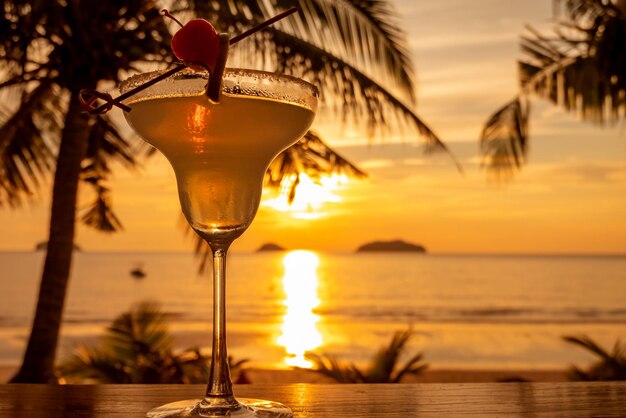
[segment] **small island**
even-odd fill
[[[391,241],[376,241],[364,244],[357,248],[356,252],[407,252],[426,253],[426,249],[424,246],[407,242],[400,240],[393,240]]]
[[[278,251],[285,251],[286,249],[277,244],[273,243],[265,243],[255,251],[257,252],[261,252]]]

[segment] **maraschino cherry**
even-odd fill
[[[217,61],[220,54],[220,37],[211,23],[204,19],[195,19],[191,20],[184,25],[173,16],[164,8],[161,13],[170,18],[180,25],[181,29],[176,32],[171,41],[171,47],[172,51],[177,58],[188,66],[195,70],[208,70],[211,74],[216,66]]]

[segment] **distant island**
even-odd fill
[[[286,249],[277,244],[273,243],[265,243],[255,251],[258,252],[279,251],[285,251]]]
[[[37,251],[47,250],[48,243],[47,241],[45,242],[41,242],[36,244],[35,249]],[[74,244],[73,245],[73,250],[76,251],[82,251],[82,250],[78,245]]]
[[[407,242],[400,240],[393,240],[391,241],[376,241],[364,244],[359,247],[355,252],[409,252],[426,253],[426,249],[424,246]]]

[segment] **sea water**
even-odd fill
[[[432,368],[483,369],[561,369],[573,363],[584,364],[594,359],[583,350],[561,340],[564,335],[588,335],[609,349],[618,338],[626,336],[626,256],[445,255],[395,254],[337,254],[306,252],[231,253],[228,263],[227,302],[228,341],[230,353],[237,358],[249,358],[252,366],[271,368],[305,365],[304,351],[331,354],[345,360],[363,363],[398,330],[412,328],[414,335],[409,344],[409,351],[422,351]],[[170,327],[178,348],[199,347],[210,351],[212,294],[209,274],[197,275],[198,261],[189,253],[75,253],[62,330],[59,358],[66,356],[77,343],[94,344],[112,319],[135,304],[144,300],[158,301],[169,314]],[[43,259],[42,252],[0,252],[0,367],[20,364],[32,320]],[[129,272],[140,265],[147,274],[143,279],[134,279]]]

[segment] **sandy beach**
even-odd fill
[[[567,372],[556,370],[539,371],[535,370],[508,370],[504,371],[490,370],[459,370],[435,369],[429,370],[416,377],[409,377],[402,383],[479,383],[494,382],[514,378],[520,378],[535,382],[560,382],[567,381]],[[333,381],[326,377],[311,371],[303,370],[278,370],[250,369],[245,371],[252,384],[297,383],[328,383]]]
[[[420,376],[407,378],[403,383],[484,383],[500,381],[504,379],[519,378],[535,382],[562,382],[567,381],[567,372],[558,370],[457,370],[435,369],[426,371]],[[307,383],[333,383],[332,379],[308,370],[278,370],[249,368],[244,371],[251,384],[276,384]],[[15,367],[0,367],[0,382],[6,382],[15,371]]]

